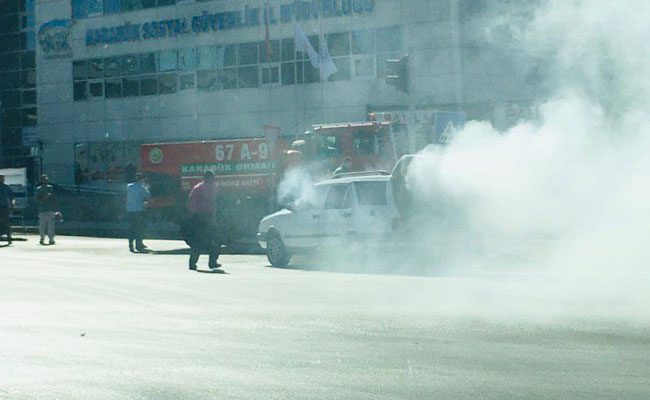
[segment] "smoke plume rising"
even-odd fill
[[[544,84],[548,91],[548,98],[539,102],[539,119],[523,121],[501,133],[486,122],[470,122],[445,149],[427,148],[410,166],[407,185],[423,201],[453,205],[451,211],[462,216],[448,232],[451,243],[479,237],[485,251],[471,259],[484,272],[503,267],[485,254],[504,252],[533,243],[543,243],[546,249],[543,256],[528,260],[527,271],[546,276],[543,284],[554,288],[555,313],[570,308],[569,304],[582,303],[581,312],[595,312],[611,316],[640,318],[641,310],[650,303],[648,292],[648,262],[650,254],[650,120],[650,60],[645,54],[650,34],[650,2],[630,0],[615,2],[602,0],[586,1],[550,0],[539,5],[529,19],[502,17],[495,21],[511,30],[512,45],[537,60],[543,60]],[[532,294],[544,285],[535,278],[519,283]],[[496,27],[489,24],[483,33],[487,39]]]

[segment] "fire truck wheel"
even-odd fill
[[[286,249],[283,242],[281,236],[276,232],[269,232],[267,240],[267,257],[272,266],[281,268],[286,267],[289,263],[291,259],[291,255]]]

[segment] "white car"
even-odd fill
[[[278,267],[286,266],[291,260],[292,254],[309,252],[316,249],[329,247],[338,248],[352,242],[379,243],[390,240],[393,220],[399,216],[393,197],[390,175],[376,172],[371,174],[367,173],[357,173],[343,174],[339,177],[316,184],[307,198],[262,219],[258,229],[258,240],[261,247],[265,249],[270,263]]]

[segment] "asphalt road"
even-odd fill
[[[26,241],[0,249],[0,399],[506,399],[650,399],[650,326],[644,297],[617,296],[617,291],[581,291],[529,272],[507,270],[453,273],[442,276],[414,276],[347,272],[339,266],[269,268],[264,256],[222,256],[226,274],[188,272],[186,256],[174,254],[129,255],[124,240],[59,237],[55,246],[39,246],[34,236]],[[182,247],[180,242],[148,241],[149,246],[163,252]]]

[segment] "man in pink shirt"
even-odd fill
[[[209,171],[204,174],[204,180],[195,186],[190,193],[189,198],[189,210],[191,215],[188,224],[187,241],[191,248],[189,263],[189,270],[197,270],[197,263],[201,253],[209,253],[209,269],[218,269],[221,265],[217,263],[220,246],[215,221],[217,204],[216,199],[217,189],[215,181],[215,176],[213,172]]]

